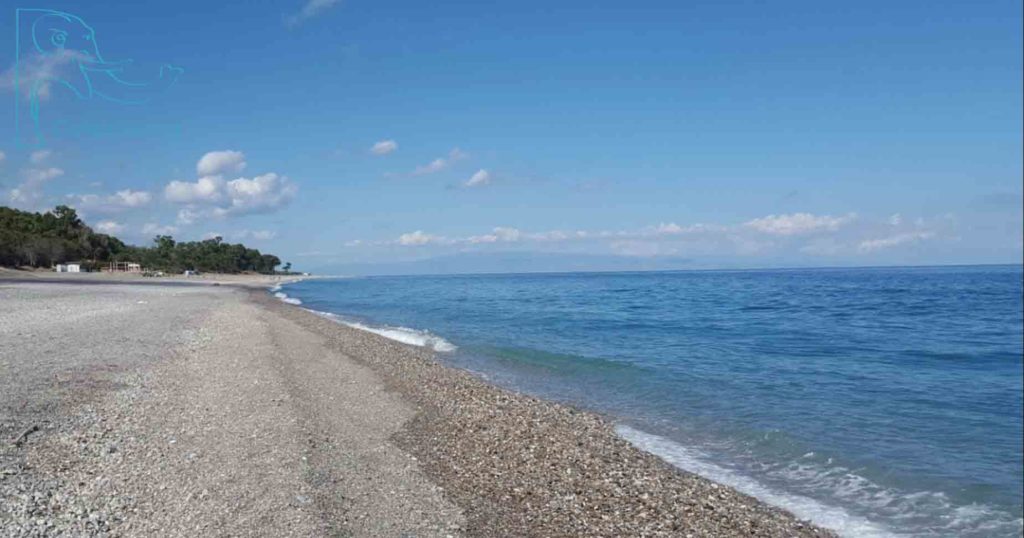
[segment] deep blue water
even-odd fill
[[[411,343],[436,347],[445,362],[477,372],[496,383],[607,413],[619,421],[621,435],[675,464],[736,487],[851,536],[1021,536],[1022,521],[1022,268],[1018,266],[839,269],[634,273],[386,277],[313,280],[286,286],[283,291],[309,308]]]

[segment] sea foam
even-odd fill
[[[829,491],[844,504],[859,506],[872,513],[886,516],[887,520],[908,523],[918,520],[908,528],[896,528],[876,523],[839,507],[801,495],[782,492],[745,475],[711,462],[711,458],[700,449],[684,446],[671,440],[620,424],[616,428],[616,433],[640,449],[653,454],[675,466],[733,488],[775,506],[786,509],[798,517],[835,531],[842,536],[859,538],[902,537],[1019,535],[1024,528],[1024,519],[1010,516],[990,506],[981,504],[955,505],[945,493],[932,491],[898,492],[881,486],[849,469],[840,466],[826,467],[810,464],[792,464],[783,466],[774,475],[790,483],[803,484],[817,491]],[[929,525],[922,522],[937,519],[943,523]],[[814,453],[807,453],[802,458],[812,457]]]
[[[786,509],[801,519],[808,520],[820,526],[834,530],[843,536],[869,538],[897,536],[893,532],[864,518],[852,514],[841,508],[827,505],[808,497],[776,491],[750,478],[710,462],[708,457],[699,450],[681,445],[663,437],[651,434],[623,425],[617,425],[616,433],[640,449],[653,454],[681,469],[704,477],[752,496],[772,505]]]
[[[286,294],[282,292],[278,291],[273,295],[280,300],[286,303],[294,305],[301,305],[302,303],[300,299],[290,297]]]
[[[349,327],[379,335],[408,345],[430,348],[438,352],[448,353],[456,350],[457,346],[440,337],[429,332],[403,327],[379,326],[372,326],[357,322],[348,320],[331,313],[309,310],[314,313]]]

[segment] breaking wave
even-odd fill
[[[274,293],[274,296],[280,300],[286,303],[294,305],[301,305],[302,301],[296,298],[289,297],[288,295],[279,291]]]
[[[698,448],[684,446],[666,438],[620,424],[616,428],[616,433],[638,448],[655,455],[676,467],[712,480],[789,511],[798,517],[837,532],[842,536],[861,538],[942,536],[977,537],[1019,533],[1024,523],[988,506],[978,504],[956,505],[943,493],[926,491],[907,494],[884,488],[849,470],[841,467],[825,468],[814,465],[792,465],[786,467],[786,478],[795,483],[804,483],[819,491],[830,491],[846,505],[861,506],[894,522],[914,523],[907,528],[880,524],[835,505],[831,505],[803,495],[780,491],[733,470],[711,462],[711,458]],[[925,521],[943,520],[942,525],[928,525]],[[935,514],[944,514],[936,519]]]
[[[379,326],[371,326],[358,322],[347,320],[337,315],[331,313],[309,310],[309,311],[326,318],[349,327],[379,335],[389,339],[413,346],[430,348],[437,352],[448,353],[455,351],[457,346],[440,337],[429,332],[403,327]]]

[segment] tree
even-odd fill
[[[283,267],[283,271],[287,273],[290,272],[292,265],[290,262],[286,262]]]
[[[263,272],[272,273],[275,271],[276,266],[280,265],[281,263],[280,259],[276,256],[269,254],[265,254],[261,256],[263,263]]]
[[[78,218],[76,210],[64,205],[58,205],[52,212],[58,223],[60,232],[66,237],[70,236],[71,232],[76,229],[82,227],[82,221]]]
[[[115,237],[96,233],[82,222],[73,208],[66,206],[57,206],[54,210],[41,214],[0,207],[0,265],[9,266],[28,265],[38,267],[69,261],[98,262],[114,261],[139,263],[149,269],[177,272],[187,269],[233,273],[247,271],[270,273],[281,263],[279,258],[239,244],[224,243],[221,237],[195,242],[178,242],[168,235],[155,236],[152,247],[129,246]]]

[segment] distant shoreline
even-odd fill
[[[565,274],[584,275],[590,274],[599,275],[622,274],[665,273],[698,273],[713,272],[732,273],[755,272],[824,271],[918,269],[940,269],[1010,267],[1024,267],[1022,263],[983,263],[977,264],[904,265],[834,266],[801,266],[690,268],[666,269],[622,270],[617,269],[603,270],[511,271],[461,272],[438,272],[404,273],[393,272],[379,273],[347,273],[343,275],[316,275],[306,278],[331,279],[356,278],[399,277],[495,276],[506,275],[510,276],[529,275],[561,275]]]
[[[155,285],[167,284],[228,285],[247,287],[263,287],[278,284],[298,282],[313,277],[306,275],[274,275],[252,274],[206,273],[190,276],[168,274],[157,277],[146,277],[139,273],[115,272],[60,273],[45,271],[23,271],[0,267],[0,282],[12,283],[29,282],[47,282],[71,284],[122,284]]]

